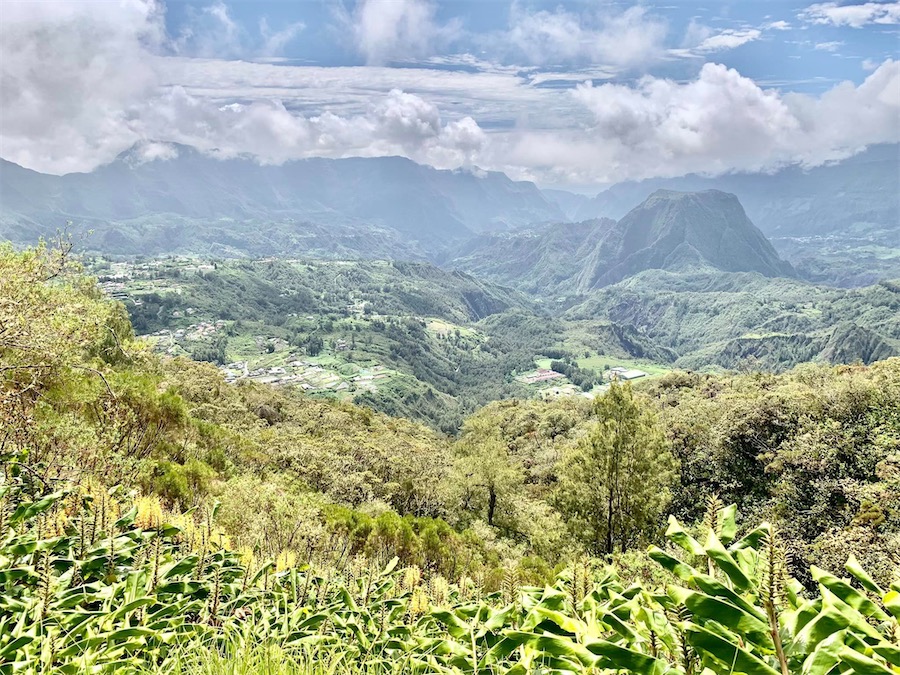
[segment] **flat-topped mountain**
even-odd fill
[[[180,146],[176,158],[140,161],[135,150],[124,154],[112,163],[87,174],[45,175],[0,160],[0,236],[25,243],[65,225],[66,221],[96,230],[94,248],[119,253],[142,253],[184,251],[205,252],[224,237],[239,254],[242,243],[249,254],[309,253],[302,238],[311,230],[321,239],[321,226],[348,228],[363,236],[357,254],[367,257],[371,229],[396,234],[407,249],[419,245],[426,253],[445,244],[481,233],[563,218],[562,211],[530,182],[515,182],[502,173],[438,170],[398,157],[331,159],[316,158],[289,162],[279,166],[262,166],[246,158],[217,159]],[[188,230],[160,237],[155,231],[161,221]],[[259,250],[259,240],[273,239],[269,249]],[[165,251],[167,241],[174,247]]]
[[[650,269],[680,270],[711,269],[730,272],[756,272],[768,277],[795,276],[792,267],[780,258],[768,240],[748,218],[735,195],[714,190],[692,193],[659,190],[617,222],[605,218],[576,224],[556,224],[522,232],[481,236],[462,247],[451,264],[530,291],[550,290],[581,293],[615,283],[631,275]]]

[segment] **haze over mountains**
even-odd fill
[[[619,219],[656,190],[698,191],[715,189],[736,194],[750,219],[768,236],[809,236],[824,235],[853,228],[875,230],[882,229],[885,224],[893,224],[896,230],[900,217],[900,145],[878,145],[841,162],[807,170],[795,166],[770,174],[727,174],[716,177],[690,175],[677,178],[622,182],[603,191],[593,198],[580,201],[574,209],[571,201],[563,204],[572,220],[583,220],[601,217]]]
[[[900,242],[900,145],[876,146],[843,162],[806,171],[794,166],[772,175],[746,174],[621,183],[591,198],[558,190],[541,190],[531,182],[513,181],[501,173],[472,170],[441,171],[399,157],[302,160],[266,167],[244,158],[220,160],[179,145],[173,158],[147,161],[139,147],[91,173],[57,176],[37,173],[0,159],[0,236],[25,245],[70,223],[74,232],[93,230],[84,248],[122,255],[186,253],[232,257],[281,255],[340,258],[426,259],[528,286],[583,291],[613,283],[641,270],[706,265],[723,271],[756,271],[767,276],[793,275],[839,285],[862,285],[900,274],[900,260],[895,250]],[[700,192],[704,195],[676,199],[676,192]]]
[[[617,222],[606,218],[575,224],[554,224],[520,233],[484,235],[466,245],[452,264],[494,280],[525,287],[534,292],[539,289],[581,293],[612,284],[647,269],[681,270],[712,269],[730,272],[757,272],[767,277],[796,276],[790,264],[782,260],[767,239],[750,221],[735,196],[715,190],[693,193],[658,190]]]
[[[401,245],[421,245],[427,250],[486,231],[499,230],[543,220],[564,220],[562,210],[532,183],[516,182],[497,172],[441,171],[400,157],[302,160],[275,166],[262,166],[249,159],[218,160],[180,146],[177,158],[142,162],[134,150],[92,173],[55,176],[36,173],[8,162],[2,161],[2,235],[18,241],[32,239],[35,232],[52,232],[68,220],[91,225],[98,230],[98,247],[122,254],[147,252],[147,233],[139,227],[163,217],[193,225],[194,249],[216,242],[203,231],[211,227],[230,233],[263,234],[270,224],[287,223],[298,234],[313,228],[305,224],[351,229],[362,235],[373,229],[399,233]],[[372,249],[363,240],[356,254],[369,255]],[[176,236],[175,242],[191,247],[191,242]]]

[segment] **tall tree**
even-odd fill
[[[465,423],[461,437],[455,448],[456,455],[451,478],[451,486],[462,510],[484,518],[490,527],[497,525],[500,513],[509,511],[513,495],[521,489],[523,480],[521,467],[509,457],[508,447],[501,436],[499,428],[489,416],[474,416]]]
[[[670,487],[674,478],[675,461],[667,448],[662,430],[652,412],[634,399],[630,386],[613,383],[605,395],[594,400],[595,421],[588,434],[580,439],[563,460],[556,496],[557,507],[566,519],[572,532],[596,553],[611,554],[618,547],[624,550],[647,532],[670,500]]]

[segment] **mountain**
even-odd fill
[[[728,174],[713,178],[696,175],[675,178],[624,182],[613,186],[580,205],[574,216],[577,220],[604,217],[618,219],[645,199],[648,194],[660,189],[687,191],[719,190],[735,194],[745,209],[749,218],[768,236],[813,236],[845,231],[862,226],[877,228],[892,228],[896,234],[900,225],[900,200],[897,195],[900,184],[900,144],[874,146],[842,162],[809,169],[793,166],[771,174]]]
[[[622,183],[605,190],[589,201],[581,201],[574,214],[576,220],[602,217],[619,218],[644,200],[649,193],[659,189],[694,191],[716,189],[735,194],[746,210],[748,217],[768,236],[780,255],[792,263],[801,276],[811,281],[842,286],[864,286],[900,275],[900,144],[875,146],[839,163],[809,169],[793,166],[772,174],[733,174],[712,178],[693,175],[677,178]]]
[[[460,247],[450,265],[534,292],[555,292],[582,293],[612,284],[646,269],[681,270],[703,268],[732,272],[757,272],[765,276],[795,276],[791,266],[779,258],[773,247],[748,218],[735,195],[712,190],[696,193],[687,193],[659,190],[617,222],[601,219],[572,224],[556,224],[519,232],[480,236]]]
[[[719,270],[733,272],[755,271],[767,276],[793,276],[793,268],[779,258],[771,244],[747,217],[738,199],[733,195],[715,190],[693,193],[659,190],[621,219],[605,237],[578,279],[578,288],[585,289],[606,286],[646,269],[678,269],[699,266],[709,266]]]
[[[223,238],[229,240],[227,251],[249,254],[310,254],[309,247],[329,250],[328,235],[332,227],[341,244],[333,246],[363,257],[380,256],[397,239],[399,254],[389,257],[409,257],[411,253],[431,254],[448,244],[484,232],[502,230],[539,221],[564,219],[561,209],[545,197],[533,183],[512,181],[502,173],[437,170],[400,157],[299,160],[276,166],[261,166],[247,158],[217,159],[180,146],[177,157],[167,160],[139,161],[137,149],[124,154],[112,163],[87,174],[44,175],[2,160],[0,169],[0,236],[25,244],[72,221],[74,226],[95,229],[94,248],[117,253],[211,252]],[[160,231],[163,224],[176,231]],[[380,250],[372,251],[373,239]]]

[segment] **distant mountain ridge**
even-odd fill
[[[565,214],[532,183],[512,181],[503,173],[439,170],[399,157],[332,159],[314,158],[289,162],[279,166],[261,166],[249,159],[216,159],[181,146],[175,159],[137,162],[132,151],[91,173],[56,176],[41,174],[0,159],[0,235],[24,243],[63,226],[66,220],[98,230],[98,248],[120,253],[146,253],[146,228],[163,219],[182,223],[202,240],[204,227],[220,230],[226,235],[267,236],[267,226],[283,222],[302,235],[307,229],[304,224],[353,228],[362,234],[373,228],[398,234],[406,247],[430,252],[450,241],[458,241],[479,233],[507,229],[537,221],[563,219]],[[368,258],[365,241],[357,253]],[[270,253],[298,253],[304,250],[274,251]],[[114,236],[120,230],[128,233],[124,238]],[[279,244],[289,243],[288,231]]]
[[[900,144],[874,146],[842,162],[809,169],[792,166],[771,174],[728,174],[716,177],[689,175],[677,178],[622,182],[611,187],[589,200],[579,200],[573,216],[576,221],[603,217],[619,219],[645,199],[647,195],[659,189],[693,192],[714,189],[735,194],[745,209],[749,218],[768,236],[788,236],[821,235],[867,224],[876,227],[900,227]]]
[[[771,244],[747,217],[738,199],[733,195],[714,190],[692,193],[658,190],[617,222],[605,218],[574,224],[558,224],[516,233],[483,236],[467,243],[449,264],[533,292],[538,290],[583,293],[618,282],[627,277],[649,269],[679,270],[705,268],[729,272],[756,272],[769,277],[795,277],[793,268],[779,257]]]

